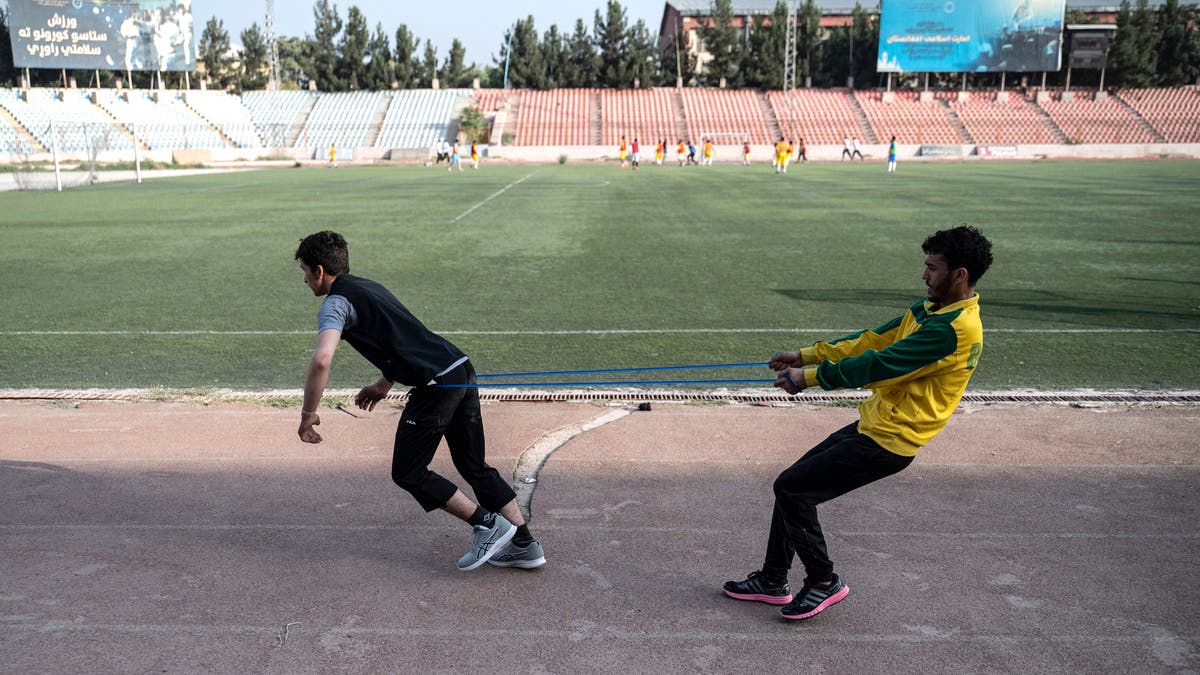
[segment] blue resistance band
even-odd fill
[[[483,374],[477,375],[477,379],[505,377],[533,377],[567,375],[578,375],[608,373],[618,373],[685,370],[714,369],[750,367],[762,367],[768,364],[764,362],[755,362],[751,363],[741,363],[651,367],[643,367],[608,369],[576,370],[503,373],[499,374]]]
[[[631,386],[644,386],[651,385],[668,386],[724,384],[772,384],[776,380],[752,379],[706,379],[704,380],[681,380],[599,381],[492,383],[458,384],[442,384],[436,385],[445,388],[462,388],[541,387]],[[478,379],[507,377],[536,377],[570,375],[584,375],[604,373],[654,372],[669,371],[758,367],[767,366],[765,362],[742,363],[624,368],[551,371],[521,372],[477,375]]]

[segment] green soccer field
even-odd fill
[[[272,170],[102,185],[59,193],[0,193],[0,268],[6,290],[0,388],[161,387],[175,389],[299,389],[313,344],[318,300],[307,290],[292,255],[300,238],[319,229],[338,229],[350,241],[352,272],[383,282],[428,325],[468,351],[480,373],[765,361],[772,353],[881,324],[923,295],[921,239],[935,230],[968,222],[992,238],[996,262],[979,286],[987,338],[973,390],[1090,388],[1200,389],[1200,162],[1086,162],[905,163],[890,177],[881,163],[802,165],[779,177],[766,166],[646,167],[638,172],[607,166],[496,166],[454,175],[435,169],[383,167]],[[348,346],[341,347],[330,387],[360,387],[376,375]],[[678,378],[770,378],[765,368],[668,374]]]

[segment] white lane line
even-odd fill
[[[1032,635],[964,634],[958,632],[864,633],[795,632],[790,630],[742,632],[692,630],[636,630],[599,626],[582,626],[570,628],[514,628],[486,629],[463,626],[443,628],[415,628],[355,625],[352,630],[356,635],[383,638],[435,638],[441,640],[460,640],[464,637],[476,640],[495,640],[510,642],[515,639],[536,640],[553,639],[573,644],[586,640],[617,641],[622,643],[663,642],[690,642],[713,643],[746,642],[790,643],[805,642],[864,644],[917,643],[926,644],[1040,646],[1050,643],[1065,645],[1103,645],[1152,646],[1160,638],[1153,634],[1110,633],[1106,634],[1036,634]],[[65,620],[30,621],[23,616],[24,622],[0,623],[0,632],[31,631],[48,634],[99,632],[138,635],[237,635],[277,638],[280,632],[277,626],[221,624],[140,624],[88,623]],[[306,626],[297,621],[292,625],[301,624],[288,632],[295,639],[302,637],[317,638],[331,632],[348,630],[343,626]],[[1200,634],[1173,636],[1194,643]]]
[[[78,533],[83,532],[105,533],[123,531],[168,532],[242,531],[247,532],[275,531],[284,532],[388,532],[403,533],[418,530],[445,531],[445,526],[416,524],[397,525],[285,524],[258,523],[238,524],[163,524],[105,523],[99,524],[0,524],[0,532]],[[947,540],[1124,540],[1185,541],[1200,540],[1200,532],[1151,533],[1143,532],[1007,532],[853,531],[834,531],[830,534],[844,538],[897,538]],[[711,528],[668,526],[612,526],[601,523],[580,524],[570,525],[543,521],[553,516],[544,516],[537,526],[538,531],[590,533],[678,535],[688,537],[700,535],[729,537],[744,534],[745,530],[740,528]]]
[[[453,219],[451,222],[456,223],[474,211],[511,188],[523,182],[536,174],[536,171],[513,182],[473,206]]]
[[[523,330],[435,330],[438,334],[477,336],[601,335],[733,334],[785,334],[798,333],[847,334],[861,329],[834,328],[792,327],[788,328],[677,328],[655,329],[571,329]],[[12,337],[21,336],[274,336],[311,335],[316,331],[308,330],[215,330],[193,329],[189,330],[18,330],[0,331],[0,336]],[[988,334],[1182,334],[1200,333],[1200,328],[1148,329],[1104,328],[1070,329],[1039,328],[1034,329],[995,328],[984,330]]]

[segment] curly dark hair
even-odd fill
[[[942,255],[950,269],[964,268],[968,271],[969,285],[973,287],[989,268],[993,261],[990,241],[976,228],[965,225],[936,232],[923,242],[922,249],[926,254]]]
[[[343,236],[335,232],[326,230],[309,235],[302,240],[295,254],[295,259],[302,262],[311,269],[315,270],[317,266],[323,267],[326,273],[332,275],[341,275],[349,272],[349,256],[347,243]]]

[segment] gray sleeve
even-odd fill
[[[339,295],[329,295],[323,303],[318,313],[318,332],[330,329],[335,329],[342,333],[356,324],[356,316],[352,305],[347,299]]]

